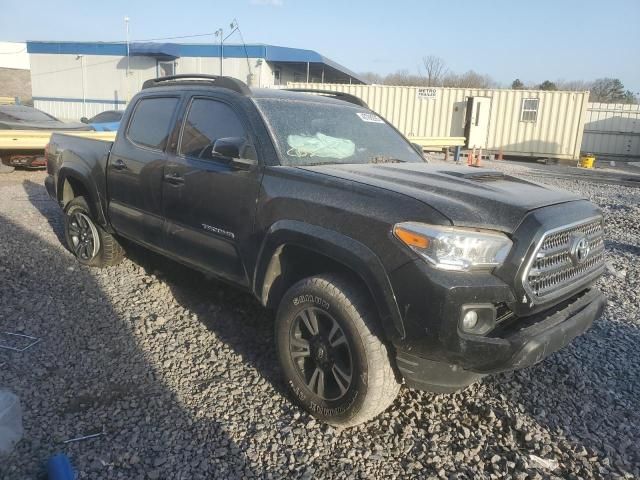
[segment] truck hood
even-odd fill
[[[443,164],[396,163],[379,165],[365,164],[337,164],[300,167],[306,170],[399,193],[416,199],[437,210],[448,218],[454,225],[495,229],[510,233],[515,230],[527,212],[543,207],[582,199],[574,195],[511,176],[495,170],[455,166]],[[404,220],[420,220],[412,217]]]

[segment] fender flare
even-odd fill
[[[387,273],[379,257],[363,243],[340,233],[319,226],[292,220],[280,220],[273,224],[267,231],[259,252],[256,264],[253,287],[254,292],[263,305],[267,304],[269,292],[273,279],[270,272],[274,269],[279,272],[279,256],[285,246],[292,245],[315,252],[328,257],[352,271],[364,282],[371,294],[381,318],[383,328],[389,339],[405,338],[405,331],[401,314]]]
[[[56,188],[56,194],[58,202],[62,207],[65,181],[70,178],[82,184],[89,196],[87,200],[92,214],[97,222],[102,226],[106,226],[106,219],[95,183],[91,178],[91,171],[83,164],[80,165],[66,166],[61,167],[58,173],[58,182]]]

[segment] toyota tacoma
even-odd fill
[[[54,133],[48,148],[46,189],[64,211],[66,244],[82,264],[99,267],[117,264],[124,257],[123,238],[251,292],[265,307],[275,310],[275,342],[283,377],[294,399],[317,418],[334,425],[352,426],[372,418],[391,405],[402,383],[411,388],[440,392],[455,392],[489,374],[532,366],[585,332],[604,309],[605,297],[592,285],[604,268],[603,217],[599,208],[582,198],[492,170],[426,162],[420,150],[356,97],[341,93],[253,89],[228,76],[182,75],[149,80],[126,108],[114,143]]]

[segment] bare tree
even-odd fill
[[[388,85],[403,86],[420,86],[424,84],[424,80],[418,76],[410,73],[405,69],[387,75],[383,80],[384,84]]]
[[[442,85],[446,87],[463,88],[495,88],[498,86],[497,82],[488,75],[483,75],[471,70],[470,70],[462,74],[449,73],[443,78]]]
[[[585,91],[590,90],[592,86],[592,82],[589,82],[581,80],[571,80],[567,81],[563,79],[560,79],[555,82],[559,90],[572,91]]]
[[[384,79],[380,74],[373,72],[363,72],[361,73],[360,74],[360,78],[361,77],[369,83],[372,84],[379,84],[384,83]]]
[[[433,55],[423,57],[422,61],[424,69],[425,69],[427,85],[425,86],[439,86],[441,80],[446,71],[446,65],[445,61],[441,58]]]

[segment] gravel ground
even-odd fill
[[[82,479],[117,478],[127,479],[270,478],[594,478],[640,477],[640,313],[640,189],[555,180],[554,185],[584,194],[603,207],[607,218],[607,249],[612,268],[598,283],[610,298],[606,313],[588,333],[532,369],[492,377],[455,395],[437,395],[403,389],[391,409],[366,425],[342,431],[322,425],[290,403],[279,376],[273,344],[273,318],[250,297],[154,255],[133,248],[130,259],[116,267],[100,270],[81,267],[61,245],[62,214],[43,190],[44,172],[18,172],[0,176],[0,329],[41,337],[41,343],[21,353],[0,350],[0,384],[21,396],[26,435],[7,459],[0,460],[0,479],[44,478],[44,461],[57,451],[68,454]],[[64,440],[104,431],[100,437],[65,444]],[[497,166],[526,176],[526,168],[502,163]]]

